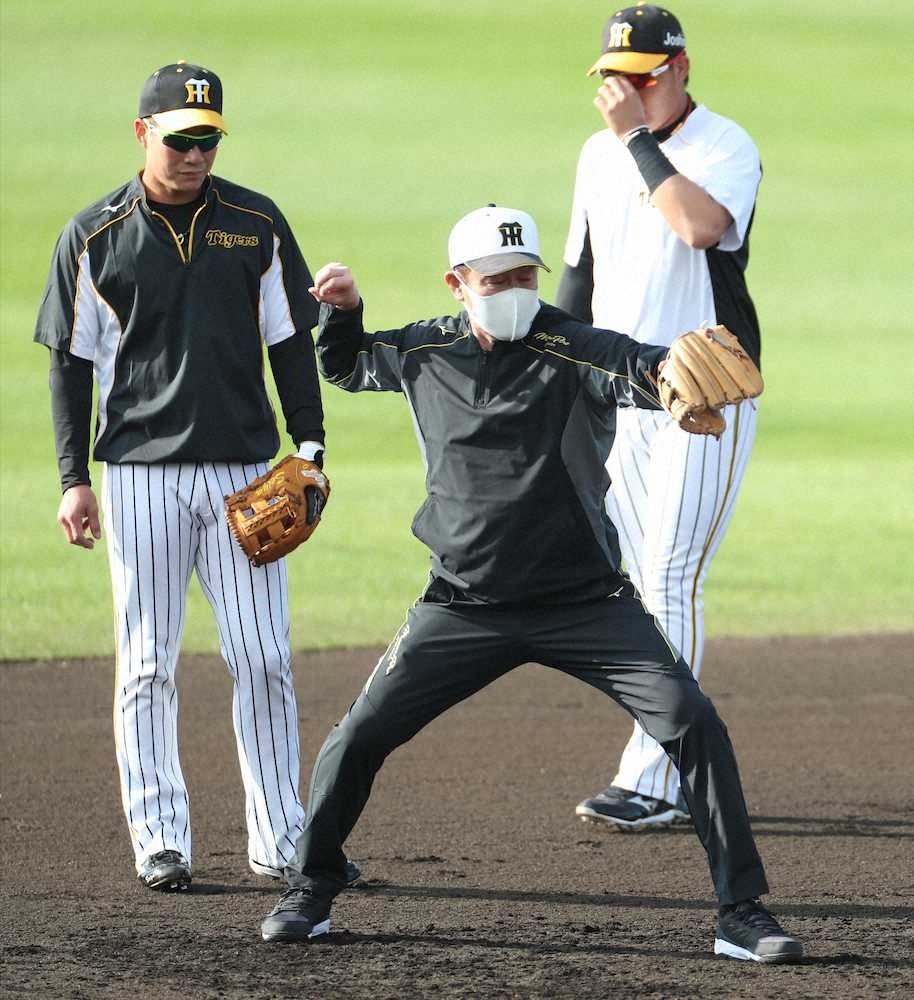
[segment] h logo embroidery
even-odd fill
[[[499,226],[498,229],[502,236],[501,247],[512,246],[524,246],[522,235],[522,227],[520,223],[516,222],[505,223]]]
[[[204,79],[191,79],[185,82],[185,88],[187,92],[187,103],[200,104],[204,104],[208,105],[211,104],[209,94],[210,84],[208,80]]]
[[[631,46],[630,36],[634,26],[626,22],[622,22],[611,25],[607,45],[607,49],[627,48]]]

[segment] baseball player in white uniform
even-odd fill
[[[589,138],[580,154],[563,275],[555,304],[581,318],[645,342],[667,344],[676,334],[707,324],[724,323],[735,335],[757,364],[761,347],[756,315],[745,281],[749,235],[761,173],[759,153],[742,127],[694,102],[688,92],[689,62],[682,26],[668,10],[641,3],[616,12],[605,25],[603,53],[589,72],[603,77],[595,101],[607,127]],[[611,480],[606,509],[617,526],[627,569],[644,599],[696,676],[700,673],[703,647],[702,587],[712,559],[727,529],[756,433],[756,402],[725,407],[726,429],[720,438],[685,434],[664,411],[618,410],[615,441],[607,465]],[[610,787],[576,806],[579,817],[623,830],[645,830],[690,820],[679,792],[679,776],[660,746],[636,724]]]
[[[192,849],[188,794],[178,754],[176,674],[189,580],[195,570],[215,616],[222,653],[234,685],[233,719],[245,796],[250,868],[278,879],[303,827],[297,710],[291,667],[287,575],[283,560],[254,569],[231,536],[224,515],[224,497],[266,470],[280,444],[262,373],[266,350],[290,435],[304,459],[323,461],[323,416],[311,333],[318,310],[308,291],[312,279],[291,231],[275,204],[261,195],[210,174],[224,132],[220,78],[205,67],[177,62],[153,73],[143,88],[134,130],[146,156],[141,173],[71,219],[58,241],[34,337],[50,349],[52,409],[63,497],[57,517],[70,543],[89,549],[101,535],[101,518],[88,467],[93,377],[99,386],[94,458],[105,463],[103,509],[116,617],[117,655],[114,725],[122,794],[139,880],[150,889],[180,891],[190,886]]]

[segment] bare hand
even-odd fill
[[[646,123],[646,117],[644,107],[638,92],[625,77],[609,77],[604,80],[597,93],[594,103],[607,125],[618,137]]]
[[[81,484],[68,488],[62,497],[58,510],[57,519],[69,543],[89,549],[93,548],[96,540],[101,538],[101,529],[97,498],[89,485]]]
[[[338,262],[331,262],[320,269],[315,276],[314,285],[309,290],[310,294],[319,302],[325,302],[343,310],[351,310],[356,308],[360,301],[360,296],[350,268]]]

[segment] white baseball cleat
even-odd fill
[[[583,800],[576,808],[576,815],[584,822],[602,824],[622,832],[638,832],[653,829],[661,829],[676,825],[685,825],[692,821],[684,802],[674,805],[663,800],[645,796],[613,785],[593,797]]]

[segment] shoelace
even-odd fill
[[[279,908],[294,908],[316,898],[310,887],[299,887],[301,886],[288,889],[281,894],[279,902]]]
[[[767,909],[758,900],[748,900],[740,903],[733,907],[732,911],[741,918],[743,922],[754,929],[774,935],[784,935],[784,931]]]

